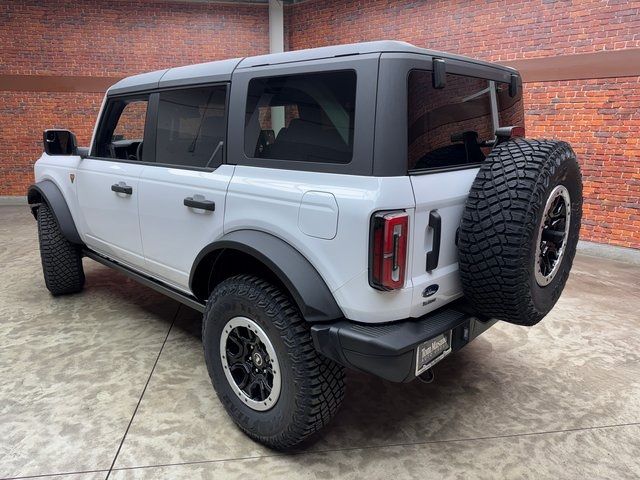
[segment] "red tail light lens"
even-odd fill
[[[373,215],[372,220],[369,271],[369,282],[372,287],[381,290],[390,290],[403,288],[405,280],[408,238],[408,214],[403,211],[395,212],[380,212]]]

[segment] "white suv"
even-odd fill
[[[397,382],[432,376],[431,367],[451,352],[460,349],[498,320],[525,325],[535,325],[555,304],[569,275],[580,228],[582,196],[580,172],[572,149],[563,141],[525,140],[520,76],[514,69],[395,42],[385,41],[305,50],[173,68],[125,78],[107,91],[89,148],[78,148],[73,134],[63,129],[44,132],[45,152],[35,165],[36,182],[27,195],[38,224],[42,262],[47,287],[54,295],[78,292],[84,287],[83,255],[118,270],[204,313],[203,340],[206,361],[215,390],[234,421],[250,436],[276,449],[291,448],[325,425],[336,412],[344,396],[344,367],[356,368]]]

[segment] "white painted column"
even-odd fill
[[[269,35],[270,53],[279,53],[284,51],[284,27],[283,2],[280,0],[269,0]]]
[[[283,4],[282,0],[269,0],[269,41],[270,53],[279,53],[284,51],[284,25]],[[271,122],[275,136],[285,125],[285,116],[284,107],[271,107]]]

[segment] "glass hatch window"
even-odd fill
[[[249,84],[245,123],[245,152],[248,157],[311,162],[346,163],[351,161],[353,150],[356,86],[356,74],[352,71],[338,71],[252,79]]]
[[[408,86],[408,170],[436,169],[478,164],[483,161],[490,152],[495,140],[495,130],[501,126],[524,126],[524,119],[521,92],[514,98],[509,96],[509,84],[455,74],[446,74],[446,88],[438,89],[433,88],[431,71],[414,70],[410,72]]]

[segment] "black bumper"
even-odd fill
[[[452,331],[451,344],[452,352],[459,350],[495,323],[495,320],[481,321],[475,317],[454,309],[441,309],[434,313],[415,319],[410,319],[384,324],[364,324],[345,320],[329,323],[314,324],[311,328],[315,348],[324,355],[345,366],[370,373],[394,382],[407,382],[415,379],[416,348],[422,343],[450,330]]]

